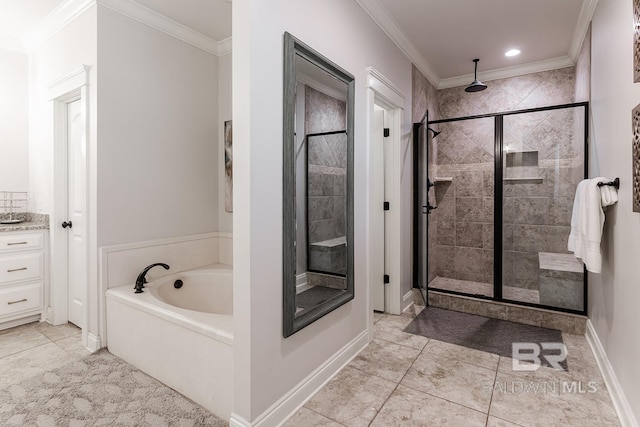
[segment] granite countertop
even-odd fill
[[[0,224],[0,232],[26,231],[37,230],[44,230],[49,229],[49,215],[43,214],[39,214],[27,213],[27,220],[20,223],[10,224]]]

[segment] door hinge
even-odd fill
[[[385,211],[389,211],[390,209],[390,202],[386,202],[386,200],[383,204],[383,210]]]
[[[385,284],[389,284],[390,282],[390,276],[387,274],[385,274],[383,278],[383,283]]]
[[[390,128],[384,128],[383,135],[385,137],[389,137],[390,135]]]

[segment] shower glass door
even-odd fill
[[[502,299],[541,305],[563,310],[584,311],[585,305],[583,266],[567,249],[573,203],[577,185],[584,178],[585,124],[586,105],[535,111],[503,116],[503,209]]]
[[[586,162],[588,123],[588,103],[577,103],[482,115],[434,120],[421,125],[424,154],[418,146],[417,152],[424,167],[424,176],[420,176],[421,192],[416,198],[421,204],[436,207],[419,225],[419,238],[428,254],[420,258],[420,263],[427,262],[419,276],[422,284],[425,278],[430,290],[584,314],[587,306],[586,277],[583,265],[567,249],[574,198],[578,183],[587,175]],[[440,134],[435,139],[429,127]]]
[[[430,289],[489,298],[494,296],[494,199],[495,138],[493,117],[483,117],[439,122],[431,126],[441,133],[435,138],[429,138],[430,158],[429,164],[431,184],[430,203],[438,208],[429,216],[429,259],[431,266]]]

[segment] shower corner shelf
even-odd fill
[[[451,177],[435,177],[434,176],[433,181],[435,184],[442,183],[448,183],[453,182],[453,178]]]

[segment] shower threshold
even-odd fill
[[[473,296],[488,297],[493,297],[493,284],[436,276],[429,285],[429,290],[440,290],[458,292],[468,294]],[[536,304],[540,303],[539,291],[508,286],[503,286],[503,297],[509,300]]]

